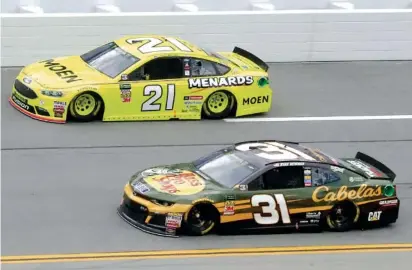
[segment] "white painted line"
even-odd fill
[[[337,116],[315,117],[283,117],[275,118],[277,117],[267,118],[237,118],[224,119],[225,122],[299,122],[322,121],[346,121],[369,120],[399,120],[412,119],[412,115],[382,115],[380,116]]]

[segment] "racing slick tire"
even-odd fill
[[[203,111],[205,117],[209,119],[221,119],[225,118],[230,115],[235,104],[235,99],[232,94],[228,92],[223,90],[218,90],[220,91],[213,92],[206,100],[203,105],[202,111]]]
[[[344,203],[339,203],[334,206],[331,210],[326,217],[326,223],[330,230],[338,232],[344,232],[353,229],[356,223],[356,219],[358,215],[358,209],[353,203],[349,202],[342,202]]]
[[[210,233],[214,231],[218,227],[220,215],[216,208],[210,204],[200,203],[201,204],[194,205],[188,213],[187,218],[185,224],[185,229],[188,235],[195,236],[202,236]]]
[[[95,120],[100,111],[102,107],[102,99],[96,94],[89,92],[84,92],[75,97],[71,102],[69,106],[69,112],[71,117],[78,121],[87,122]]]

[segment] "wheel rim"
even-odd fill
[[[96,106],[96,101],[92,94],[83,94],[77,98],[74,104],[74,109],[77,115],[86,116],[92,113],[94,110]]]
[[[195,206],[191,212],[189,216],[189,222],[191,226],[195,229],[200,231],[201,234],[204,234],[210,231],[214,226],[215,222],[211,219],[198,210]]]
[[[330,215],[330,221],[335,228],[339,228],[344,226],[349,223],[350,218],[349,215],[348,210],[342,207],[339,206],[335,208]]]
[[[207,105],[209,110],[213,113],[222,113],[227,107],[229,103],[229,97],[226,93],[222,92],[215,92],[217,93],[213,93],[208,100],[208,101]]]

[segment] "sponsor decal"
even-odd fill
[[[25,104],[27,102],[23,102],[21,99],[26,100],[22,98],[20,99],[19,98],[21,97],[14,94],[12,96],[13,101],[22,108],[28,111],[30,110],[29,105]]]
[[[61,78],[67,82],[65,83],[70,83],[78,81],[79,81],[83,80],[77,76],[72,70],[70,70],[65,66],[59,63],[54,61],[54,59],[49,59],[47,60],[42,61],[39,63],[44,63],[44,66]]]
[[[29,84],[33,81],[32,80],[31,78],[26,76],[26,77],[23,78],[23,82],[27,84]]]
[[[184,96],[184,100],[186,101],[187,100],[203,100],[203,96]]]
[[[132,186],[134,190],[135,191],[143,194],[149,192],[150,190],[150,188],[148,186],[141,182],[136,182],[135,184],[134,182]]]
[[[275,167],[293,166],[303,166],[304,164],[304,162],[283,162],[279,163],[275,163],[274,166]]]
[[[330,168],[333,172],[337,172],[342,173],[344,172],[344,169],[340,167],[332,166]]]
[[[122,82],[123,81],[127,81],[128,79],[128,75],[126,74],[122,74],[121,77]]]
[[[304,178],[304,183],[305,187],[309,187],[312,186],[312,179],[311,175],[305,175]]]
[[[321,212],[309,212],[307,213],[306,214],[306,218],[308,219],[319,220],[321,217]]]
[[[162,167],[157,167],[153,168],[147,169],[141,172],[142,177],[146,177],[158,175],[177,175],[183,172],[181,169],[174,169]]]
[[[307,224],[310,222],[307,220],[302,220],[298,222],[301,224]]]
[[[373,212],[369,212],[368,217],[368,221],[379,221],[382,213],[382,211],[375,211]]]
[[[392,199],[394,200],[388,200],[380,201],[379,204],[384,207],[389,206],[397,206],[398,204],[398,200],[396,199]]]
[[[311,174],[311,169],[305,169],[304,172],[305,177],[306,176],[310,176]]]
[[[184,64],[184,75],[189,77],[191,75],[190,71],[191,67],[190,69],[190,63],[189,65],[190,60],[186,58],[186,59],[183,60]]]
[[[195,204],[201,202],[205,202],[214,203],[214,201],[208,198],[203,198],[199,199],[192,201],[192,204]]]
[[[129,84],[120,84],[120,96],[122,100],[123,103],[130,103],[131,101],[131,94],[132,96],[131,89],[131,85]]]
[[[353,183],[354,182],[363,182],[364,180],[364,178],[360,177],[349,177],[349,182]]]
[[[168,213],[165,219],[166,232],[174,234],[176,230],[176,229],[181,227],[181,225],[183,218],[183,214],[179,213]]]
[[[66,108],[67,103],[66,102],[58,101],[54,101],[53,103],[53,107],[54,117],[61,118],[62,118]]]
[[[269,101],[269,97],[267,94],[266,96],[262,96],[252,97],[243,98],[243,105],[252,105],[257,104],[268,103]]]
[[[325,186],[321,186],[315,189],[312,196],[312,200],[315,202],[328,202],[341,201],[349,199],[349,200],[366,199],[375,197],[382,196],[382,191],[380,186],[372,187],[365,185],[367,184],[362,184],[359,188],[355,189],[348,190],[348,186],[341,186],[337,192],[330,191],[329,187]],[[321,192],[324,195],[320,195]]]
[[[225,201],[223,213],[223,215],[234,215],[235,211],[235,201],[231,200],[227,200],[229,201]]]
[[[194,88],[202,88],[223,87],[229,87],[236,86],[249,85],[253,84],[254,81],[252,76],[228,76],[230,77],[210,78],[192,78],[188,79],[188,85],[189,89]]]
[[[204,180],[193,172],[183,170],[176,174],[171,174],[155,175],[146,177],[145,180],[149,185],[158,191],[164,193],[176,195],[191,195],[196,194],[200,192],[205,188],[205,184]]]
[[[365,164],[364,163],[357,160],[347,160],[347,162],[358,168],[363,171],[370,177],[378,177],[383,176],[377,170]]]

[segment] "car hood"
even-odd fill
[[[137,173],[133,176],[130,182],[134,191],[142,196],[170,201],[174,201],[182,199],[186,199],[190,200],[198,198],[200,196],[209,195],[213,193],[218,193],[226,188],[217,183],[212,179],[198,171],[191,163],[186,163],[184,164],[179,164],[153,167]]]
[[[53,59],[45,60],[26,66],[22,71],[24,75],[29,77],[43,87],[50,89],[64,89],[78,86],[95,84],[108,83],[112,79],[108,77],[89,66],[78,56],[69,56],[67,57],[62,57]]]

